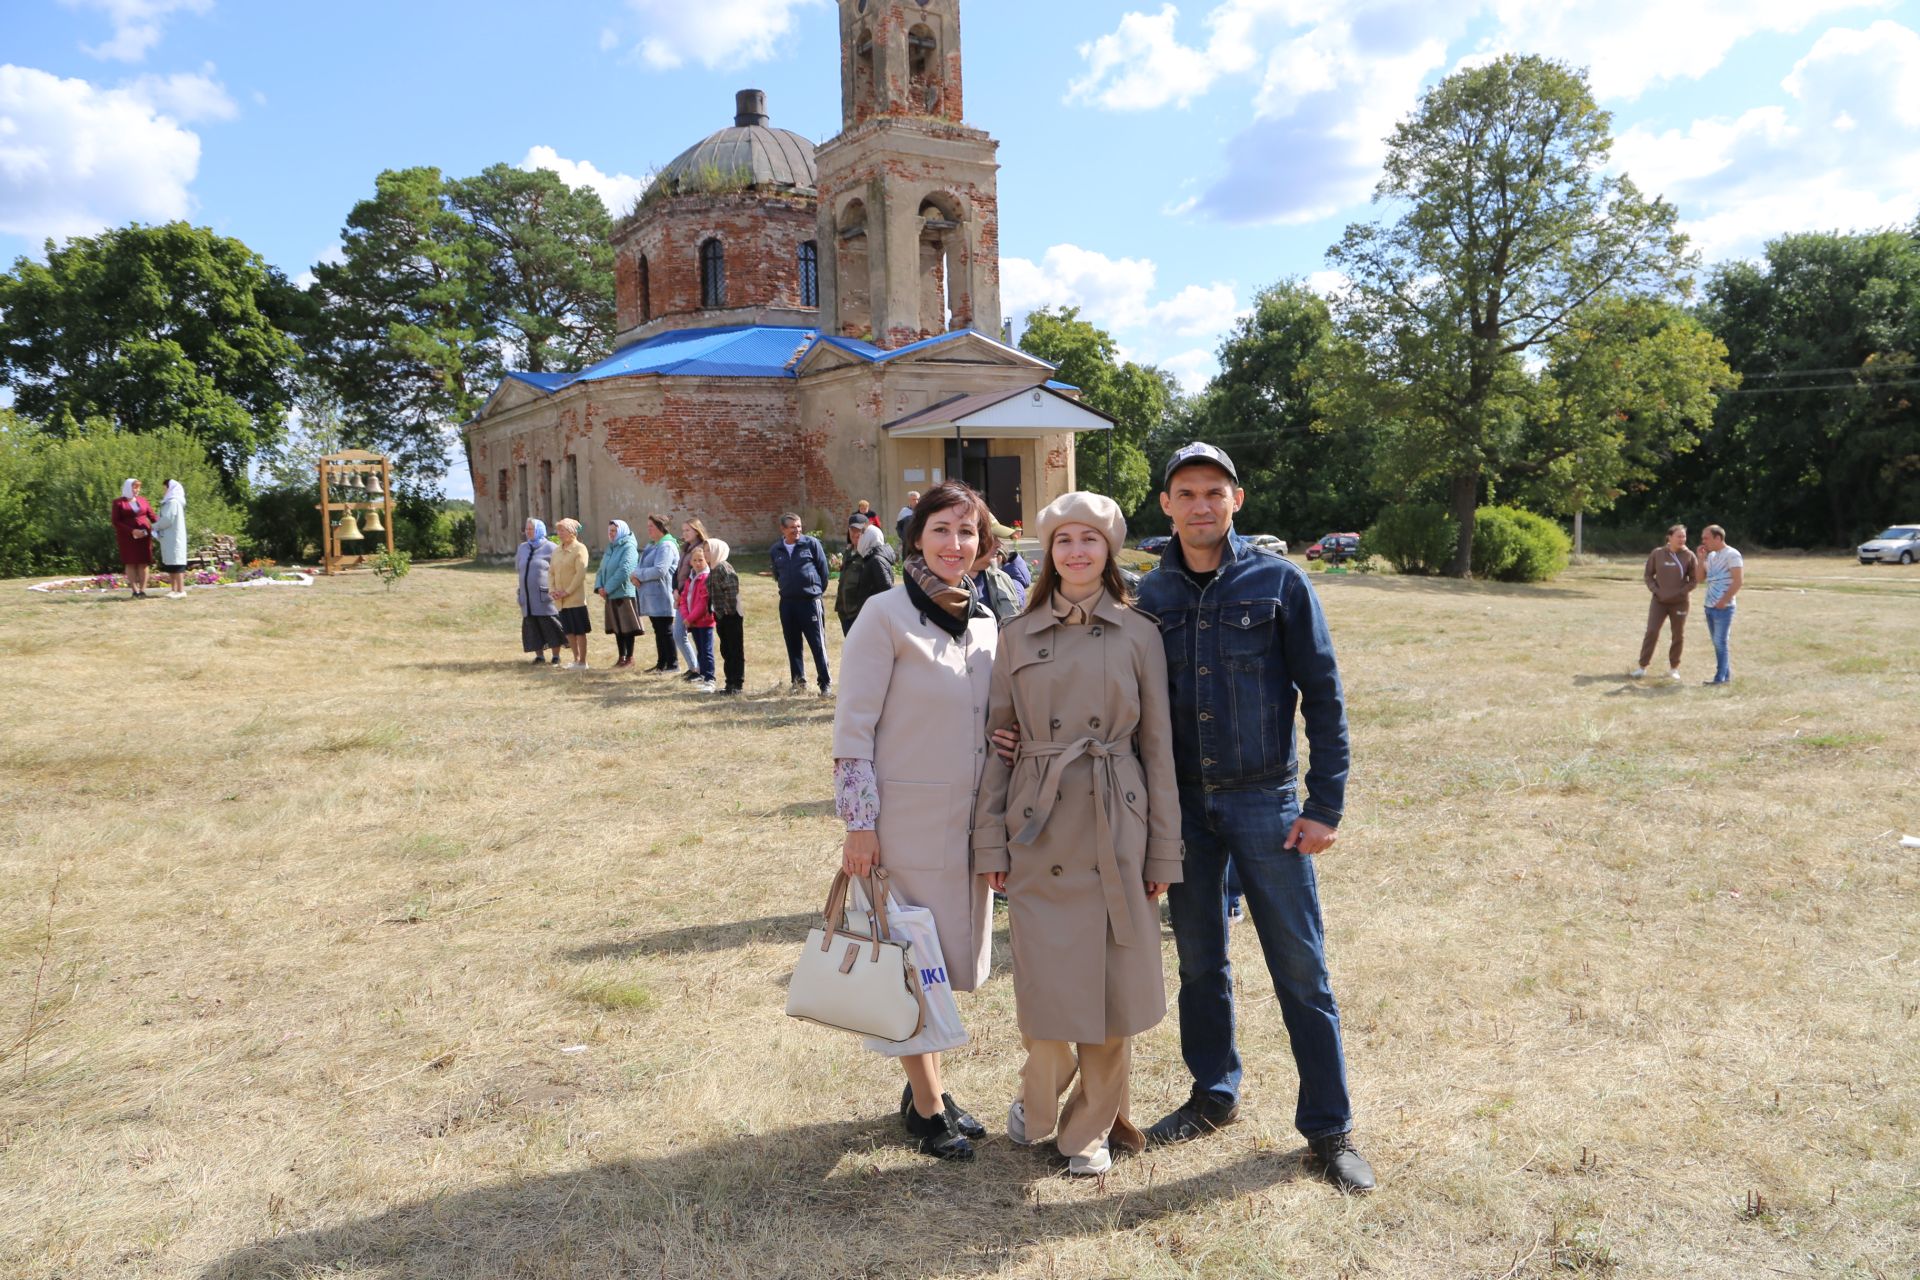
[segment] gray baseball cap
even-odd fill
[[[1167,463],[1163,475],[1163,485],[1170,484],[1172,478],[1179,469],[1192,464],[1207,464],[1216,466],[1225,471],[1236,486],[1238,485],[1237,472],[1229,456],[1222,450],[1210,444],[1196,441],[1181,447],[1172,454]]]

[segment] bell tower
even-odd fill
[[[963,122],[959,0],[839,0],[843,131],[818,149],[821,330],[839,336],[865,338],[887,349],[956,329],[973,328],[997,337],[1000,326],[996,141]]]

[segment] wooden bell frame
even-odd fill
[[[364,565],[366,558],[365,551],[349,556],[337,536],[333,517],[353,512],[368,513],[379,511],[382,516],[386,549],[390,554],[394,549],[394,504],[390,465],[387,457],[364,450],[346,450],[321,457],[318,464],[321,525],[322,573],[331,575]],[[376,499],[361,501],[335,501],[332,496],[333,489],[345,485],[349,478],[358,478],[363,492],[368,475],[377,475],[382,492]]]

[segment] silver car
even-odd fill
[[[1911,564],[1920,559],[1920,522],[1890,527],[1858,547],[1858,556],[1861,564],[1882,563]]]
[[[1254,546],[1284,556],[1288,554],[1288,545],[1286,541],[1274,535],[1264,534],[1255,534],[1248,537],[1248,541]]]

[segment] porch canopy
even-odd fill
[[[889,437],[896,439],[979,437],[1012,438],[1036,438],[1057,432],[1111,431],[1115,420],[1044,384],[1015,389],[957,396],[885,425]]]

